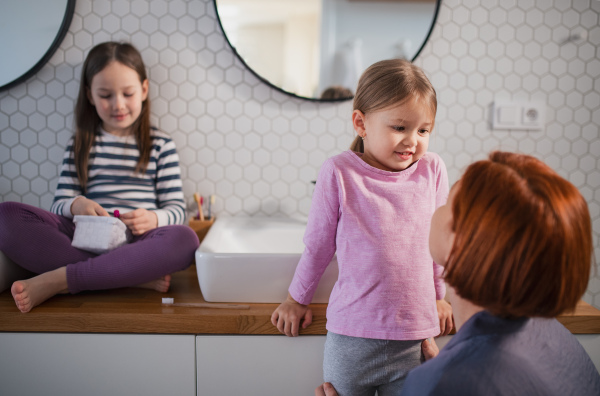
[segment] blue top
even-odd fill
[[[493,315],[486,311],[482,311],[470,318],[437,356],[409,373],[402,392],[402,396],[417,395],[484,395],[488,396],[499,395],[579,395],[600,395],[600,376],[588,355],[573,335],[555,319],[525,318],[514,320],[503,319]]]

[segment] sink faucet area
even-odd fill
[[[288,218],[246,217],[217,218],[196,253],[196,266],[200,288],[205,300],[212,302],[232,302],[277,303],[281,302],[287,297],[287,291],[304,248],[303,237],[307,222]],[[338,273],[337,261],[335,256],[323,275],[312,303],[327,303],[332,289],[337,279]]]

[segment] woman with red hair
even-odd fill
[[[444,274],[458,332],[438,355],[410,372],[404,385],[402,395],[600,395],[600,376],[589,357],[573,335],[554,318],[561,313],[572,311],[585,291],[589,280],[593,250],[590,214],[586,202],[577,189],[542,162],[530,156],[494,151],[488,159],[473,163],[451,190],[447,203],[436,210],[432,219],[429,243],[432,257],[446,268]],[[316,389],[316,394],[336,395],[328,383]],[[436,346],[424,341],[424,353]]]

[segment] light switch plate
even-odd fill
[[[506,106],[499,107],[497,112],[498,122],[504,125],[516,125],[517,121],[520,116],[519,112],[520,108],[518,106],[504,105]]]
[[[500,100],[494,102],[492,117],[492,129],[499,129],[526,130],[539,130],[543,129],[545,121],[545,104],[534,102],[517,102]]]

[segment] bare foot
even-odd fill
[[[165,293],[169,290],[171,279],[171,275],[166,275],[162,277],[152,281],[142,284],[141,284],[136,287],[143,288],[152,289],[161,292]]]
[[[34,277],[26,280],[15,281],[10,289],[15,302],[19,310],[24,313],[29,312],[31,309],[57,294],[64,293],[68,293],[66,274],[66,267],[62,267],[57,269]]]

